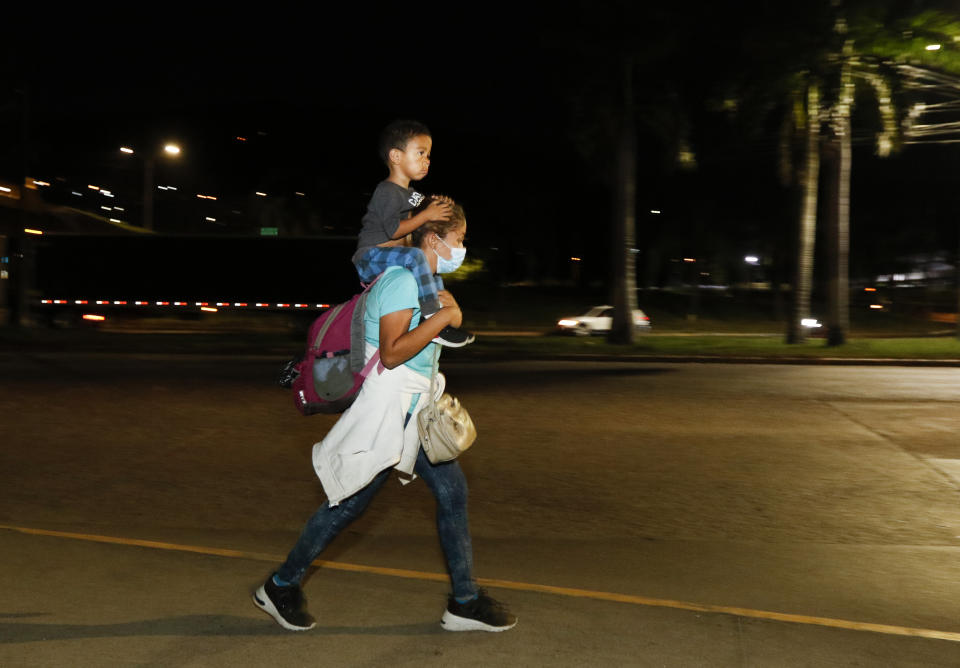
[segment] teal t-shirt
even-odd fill
[[[414,309],[409,329],[414,329],[420,322],[420,313],[416,280],[411,272],[401,267],[388,267],[370,290],[366,302],[365,317],[365,340],[374,346],[379,347],[379,321],[382,316],[402,309]],[[429,378],[432,374],[435,352],[438,344],[430,343],[426,347],[404,363],[414,371]]]

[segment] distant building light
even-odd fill
[[[759,261],[759,257],[754,255],[748,255],[744,257],[744,261],[749,264],[757,264]]]
[[[298,196],[305,196],[305,193],[297,191],[296,190],[294,194]]]
[[[43,181],[39,180],[33,180],[33,184],[39,186],[49,186],[52,185],[48,182]]]
[[[264,192],[256,191],[255,194],[258,196],[265,197],[268,195]]]
[[[174,144],[167,144],[164,148],[165,152],[171,155],[178,155],[181,151],[180,147]]]
[[[113,210],[112,207],[111,207],[103,205],[102,204],[101,209],[108,211],[112,211]]]
[[[121,207],[117,206],[114,206],[114,210],[123,212],[125,209]]]
[[[74,191],[71,191],[71,194],[80,197],[84,196],[83,195],[82,193]]]
[[[127,147],[122,147],[121,146],[120,151],[127,154],[133,154],[135,151],[131,148]]]
[[[100,192],[103,195],[112,198],[114,197],[113,193],[109,190],[101,189]]]
[[[930,51],[936,51],[941,49],[941,44],[930,44],[925,47],[925,50]]]
[[[866,287],[868,288],[864,288],[864,291],[871,292],[875,292],[877,291],[876,288],[870,287]]]
[[[88,183],[88,189],[99,191],[100,189],[100,187],[95,185],[89,185]]]
[[[872,304],[868,307],[871,309],[875,309],[878,310],[883,309],[883,305],[879,304]]]
[[[120,224],[122,224],[122,220],[114,218],[110,218],[109,221],[113,223]]]
[[[582,258],[578,257],[571,257],[570,260],[574,262],[580,262]]]
[[[31,228],[24,228],[24,232],[28,234],[38,235],[42,235],[44,231]]]
[[[213,200],[217,200],[217,197],[215,196],[206,195],[202,194],[198,194],[197,197],[201,199]]]
[[[801,325],[805,327],[812,328],[819,328],[823,325],[816,319],[809,318],[801,319]]]
[[[685,258],[687,257],[683,258],[683,261],[687,263],[695,263],[697,259],[693,258]]]
[[[659,214],[662,212],[659,210],[650,210],[650,213],[653,214]]]
[[[247,141],[246,137],[238,136],[237,135],[236,140],[239,141],[243,142]]]
[[[12,191],[12,189],[8,187],[4,186],[0,186],[0,192],[9,193],[13,192]]]
[[[216,219],[208,216],[209,217],[205,217],[205,220],[209,222],[216,222]]]

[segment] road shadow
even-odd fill
[[[162,636],[207,637],[270,636],[293,635],[265,617],[259,619],[228,615],[187,615],[183,616],[107,624],[77,624],[31,623],[0,621],[0,645],[63,640]],[[318,626],[304,633],[326,635],[388,636],[410,636],[433,635],[444,633],[436,621],[419,624],[372,626]],[[24,613],[20,615],[3,615],[3,618],[45,616],[49,613]]]

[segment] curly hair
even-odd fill
[[[423,123],[413,120],[394,120],[384,128],[381,133],[378,146],[379,157],[389,167],[389,154],[392,149],[406,150],[407,145],[413,137],[420,135],[432,136],[430,130]]]
[[[449,220],[432,220],[425,223],[411,233],[411,242],[414,247],[420,247],[424,238],[429,234],[434,233],[441,237],[446,236],[449,232],[465,225],[466,221],[464,211],[461,205],[454,203],[451,208],[451,214]],[[413,212],[414,215],[426,207],[429,203],[429,197]]]

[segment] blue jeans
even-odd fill
[[[412,271],[418,287],[418,297],[422,315],[430,316],[441,308],[437,291],[444,289],[442,278],[433,274],[422,250],[417,248],[399,246],[383,247],[374,246],[369,249],[354,263],[362,283],[369,283],[390,266],[400,266]]]
[[[472,575],[473,567],[472,545],[467,514],[467,483],[461,468],[456,460],[435,465],[430,463],[421,447],[416,460],[415,471],[429,487],[437,502],[436,518],[439,537],[446,560],[454,597],[462,599],[474,596],[478,591]],[[360,516],[390,474],[391,469],[386,469],[378,474],[368,486],[331,508],[326,500],[306,524],[298,540],[284,563],[276,572],[277,577],[286,582],[299,584],[309,566],[338,533]]]

